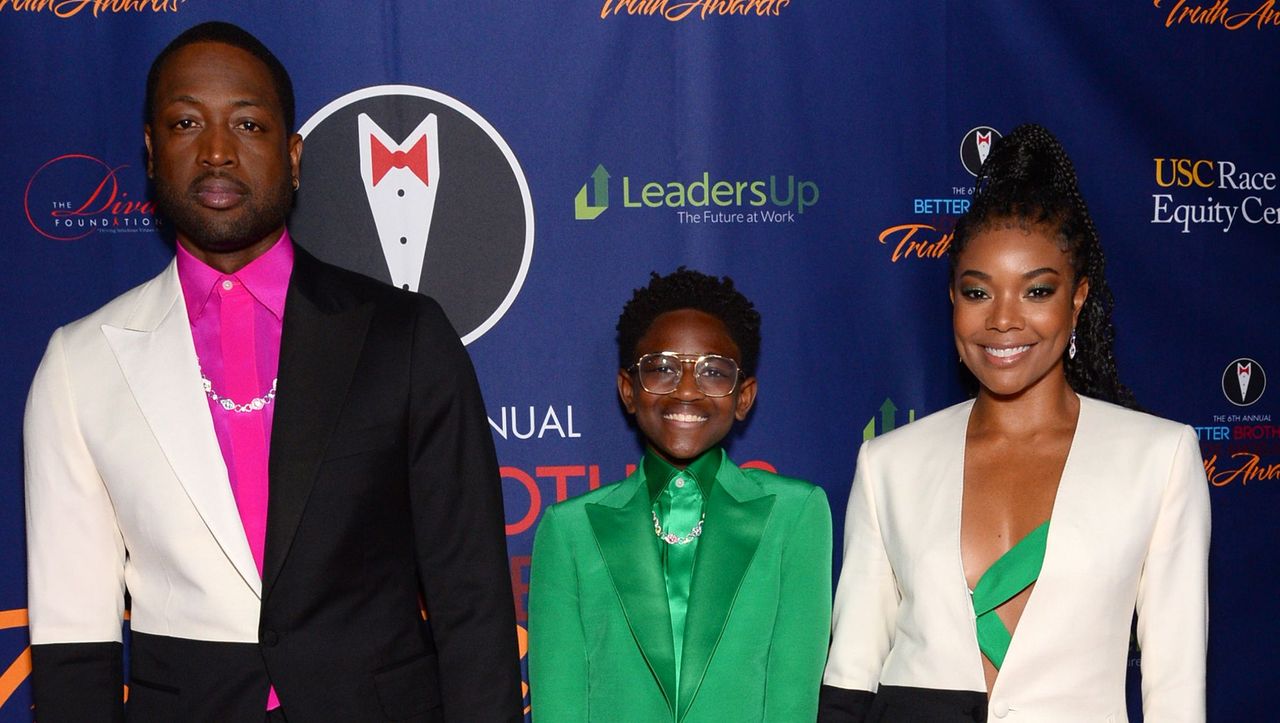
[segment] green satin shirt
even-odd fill
[[[645,452],[643,463],[653,513],[661,530],[688,542],[661,543],[661,559],[671,620],[676,677],[679,678],[690,589],[699,537],[689,535],[696,528],[700,533],[703,523],[704,501],[710,495],[724,455],[720,447],[712,447],[682,469],[676,468],[649,448]]]

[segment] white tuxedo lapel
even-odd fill
[[[924,453],[928,466],[921,474],[927,478],[938,480],[937,499],[933,500],[933,510],[925,525],[934,532],[935,539],[946,540],[945,557],[938,560],[939,579],[947,581],[937,591],[941,603],[935,612],[946,617],[947,625],[956,633],[947,657],[963,663],[962,669],[954,662],[939,661],[943,665],[955,666],[954,673],[963,676],[954,682],[961,690],[976,684],[984,688],[982,659],[976,636],[976,620],[966,578],[961,543],[965,458],[968,423],[974,405],[970,402],[948,410],[949,420],[941,431],[943,435]]]
[[[147,286],[123,328],[104,324],[101,328],[141,412],[185,492],[225,554],[254,593],[261,598],[261,582],[240,518],[200,381],[198,365],[175,263],[171,265]]]
[[[1086,563],[1094,557],[1089,551],[1100,539],[1091,522],[1096,517],[1099,503],[1106,504],[1097,494],[1100,481],[1104,487],[1110,482],[1109,471],[1098,469],[1100,459],[1090,453],[1095,447],[1090,436],[1106,432],[1097,428],[1090,418],[1090,400],[1081,397],[1077,424],[1063,468],[1052,508],[1044,558],[1035,586],[1018,622],[992,694],[993,699],[1006,689],[1019,690],[1043,678],[1045,668],[1052,664],[1042,658],[1046,651],[1063,652],[1053,641],[1060,633],[1061,621],[1072,619],[1071,611],[1062,609],[1078,594],[1081,582],[1101,573]]]

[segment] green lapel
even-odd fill
[[[686,623],[678,700],[680,709],[677,719],[682,721],[701,685],[710,661],[719,643],[728,617],[733,607],[745,573],[753,559],[772,511],[776,496],[764,492],[760,485],[748,478],[726,456],[717,476],[717,482],[707,503],[704,531],[698,542]],[[664,590],[660,570],[657,585]]]
[[[642,470],[638,470],[619,485],[619,489],[600,503],[584,505],[599,549],[607,567],[625,617],[635,640],[662,692],[669,709],[674,710],[672,702],[676,688],[672,628],[664,578],[652,522],[650,501]]]

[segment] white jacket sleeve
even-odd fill
[[[1189,426],[1184,428],[1173,456],[1138,588],[1137,605],[1137,635],[1141,653],[1142,685],[1144,719],[1154,721],[1204,721],[1208,616],[1207,587],[1208,548],[1210,535],[1210,508],[1208,487],[1195,433]]]
[[[892,644],[900,596],[881,532],[875,494],[877,476],[871,443],[864,442],[860,451],[846,515],[842,569],[834,600],[832,642],[823,681],[825,685],[846,689],[876,692],[883,664]]]
[[[63,330],[55,331],[31,387],[24,422],[25,480],[28,566],[28,598],[31,643],[120,642],[125,590],[124,575],[125,548],[109,496],[80,430],[63,346]]]

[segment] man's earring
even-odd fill
[[[299,190],[300,186],[300,180],[296,177],[292,177],[292,187],[294,191]]]

